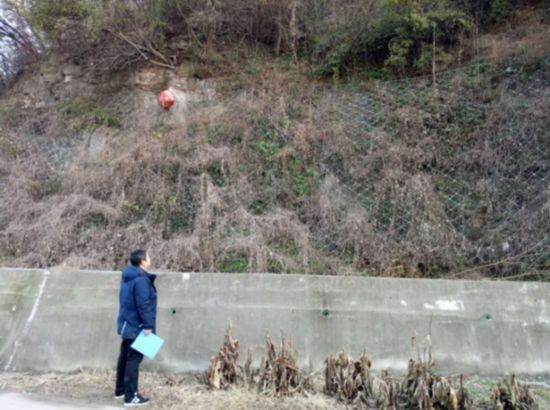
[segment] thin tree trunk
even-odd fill
[[[297,1],[293,1],[291,5],[290,33],[290,42],[293,59],[295,64],[298,62],[297,49],[298,31],[296,14],[298,3]]]
[[[433,91],[434,95],[435,95],[437,91],[436,78],[436,26],[434,22],[433,27],[433,31],[432,35],[433,39],[432,46],[432,79]]]
[[[275,53],[278,58],[280,54],[280,53],[282,38],[282,33],[283,29],[282,24],[282,15],[281,8],[279,8],[279,13],[277,22],[278,24],[278,30]]]

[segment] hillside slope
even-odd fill
[[[142,245],[151,250],[158,269],[243,272],[292,272],[440,277],[468,276],[543,278],[550,272],[550,60],[547,24],[531,13],[517,24],[481,37],[481,55],[458,68],[438,73],[435,88],[429,77],[395,80],[353,80],[343,86],[312,80],[300,65],[260,54],[221,77],[204,80],[191,78],[188,64],[172,70],[149,66],[99,82],[55,54],[25,75],[1,97],[0,174],[0,263],[36,267],[64,264],[84,268],[120,268],[129,249]],[[170,87],[178,101],[170,112],[162,112],[155,100],[157,91]],[[511,52],[495,52],[505,39]]]

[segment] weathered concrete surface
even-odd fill
[[[0,276],[0,370],[6,366],[17,346],[18,342],[18,338],[30,324],[28,321],[31,315],[40,287],[44,280],[45,272],[38,270],[27,270],[13,269],[8,271],[2,270]]]
[[[311,370],[321,369],[325,355],[343,350],[355,357],[365,348],[376,369],[402,370],[413,353],[409,338],[416,335],[420,341],[430,333],[439,371],[494,375],[512,372],[523,374],[549,373],[550,365],[550,284],[536,283],[393,279],[327,276],[165,273],[158,278],[159,302],[158,333],[168,341],[156,360],[147,366],[164,371],[195,371],[205,369],[220,345],[227,322],[233,320],[235,336],[241,340],[243,355],[249,347],[257,362],[263,354],[265,335],[268,330],[277,341],[282,330],[292,338],[302,367]],[[30,297],[20,297],[18,311],[28,312],[33,302],[37,309],[25,331],[22,321],[29,322],[23,314],[9,320],[9,305],[1,303],[0,320],[11,327],[5,333],[20,340],[18,351],[1,350],[0,363],[7,363],[7,356],[13,356],[8,370],[70,371],[85,367],[114,368],[119,340],[115,330],[119,277],[117,272],[73,272],[52,270],[48,277],[38,303]],[[13,288],[12,282],[21,282],[17,275],[29,275],[24,271],[0,269],[0,293]],[[37,294],[35,280],[29,287],[33,296]]]

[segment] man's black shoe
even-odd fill
[[[125,401],[124,406],[131,407],[135,407],[148,405],[151,401],[147,398],[143,397],[137,393],[136,393],[132,399],[131,401]]]

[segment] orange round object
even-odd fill
[[[174,105],[175,101],[175,99],[173,95],[170,91],[166,90],[164,90],[158,95],[157,99],[160,105],[164,110],[169,111],[172,106]]]

